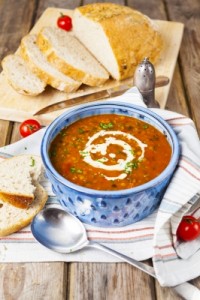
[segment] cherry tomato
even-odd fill
[[[178,227],[177,232],[177,237],[182,240],[185,241],[191,241],[197,238],[200,234],[200,224],[198,220],[195,217],[191,216],[184,216],[181,221]]]
[[[66,15],[61,14],[61,15],[57,20],[57,26],[62,29],[68,31],[70,31],[72,28],[72,21],[71,17],[70,17]]]
[[[32,119],[28,119],[21,123],[20,128],[20,133],[22,137],[26,137],[39,130],[41,127],[40,123],[36,120]]]

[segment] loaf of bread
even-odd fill
[[[75,8],[73,15],[73,29],[70,33],[55,26],[42,28],[42,30],[35,35],[28,35],[21,40],[20,55],[9,55],[3,59],[2,64],[4,74],[8,81],[14,89],[20,93],[27,95],[35,96],[43,92],[48,84],[57,89],[68,93],[76,91],[82,83],[91,86],[101,86],[111,77],[116,80],[122,80],[134,76],[135,70],[138,64],[147,56],[154,65],[158,60],[163,48],[163,40],[153,21],[138,11],[126,6],[110,3],[95,3]]]
[[[146,57],[148,57],[152,63],[155,63],[161,52],[163,45],[162,39],[153,22],[146,16],[139,12],[128,7],[110,3],[95,3],[76,8],[73,17],[73,30],[76,36],[100,62],[116,80],[121,80],[133,76],[136,66]]]
[[[12,54],[7,56],[2,60],[2,63],[3,73],[9,83],[18,93],[26,95],[35,96],[36,96],[44,91],[46,86],[46,83],[33,73],[29,67],[28,64],[23,58],[16,54]]]
[[[81,83],[82,82],[76,81],[62,73],[58,70],[51,64],[48,61],[38,47],[36,43],[36,35],[33,35],[29,34],[22,39],[20,47],[20,53],[23,58],[28,62],[28,64],[32,71],[34,73],[43,81],[47,84],[61,91],[67,92],[71,92],[75,91],[80,87]]]
[[[90,86],[101,86],[109,77],[108,73],[88,50],[69,32],[55,27],[44,27],[39,33],[37,39],[37,44],[42,52],[45,54],[49,62],[53,64],[59,71],[71,77],[75,80],[80,81]]]
[[[43,171],[42,162],[40,156],[24,155],[20,155],[7,159],[0,163],[0,236],[4,236],[15,232],[28,225],[36,214],[43,208],[47,200],[47,193],[39,183],[40,177]]]

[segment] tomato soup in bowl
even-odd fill
[[[176,135],[171,127],[160,117],[148,109],[133,105],[120,102],[116,103],[111,101],[107,102],[85,105],[65,113],[55,120],[47,129],[43,138],[41,150],[43,160],[47,175],[52,184],[53,189],[61,203],[69,212],[78,217],[81,221],[98,226],[124,226],[140,220],[152,213],[158,206],[177,164],[179,156],[179,145]]]

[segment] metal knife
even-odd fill
[[[75,106],[76,105],[97,101],[105,99],[105,100],[110,98],[113,97],[119,96],[126,92],[131,86],[129,85],[123,85],[121,86],[112,88],[94,93],[88,95],[84,95],[71,99],[60,101],[62,102],[52,104],[41,109],[34,113],[34,117],[35,116],[52,112],[58,110]],[[165,76],[158,76],[156,79],[155,87],[162,87],[168,84],[169,82],[169,78]]]

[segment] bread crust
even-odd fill
[[[156,63],[163,48],[163,40],[161,36],[153,23],[149,18],[138,11],[125,6],[109,3],[96,3],[94,4],[90,4],[76,8],[75,11],[74,18],[79,17],[80,15],[100,26],[104,32],[108,42],[109,43],[118,66],[118,76],[114,79],[121,80],[133,76],[137,65],[146,57],[148,57],[152,63]],[[106,67],[101,60],[97,57],[104,66]],[[75,21],[75,34],[76,32],[76,23]],[[79,38],[83,41],[79,35]]]

